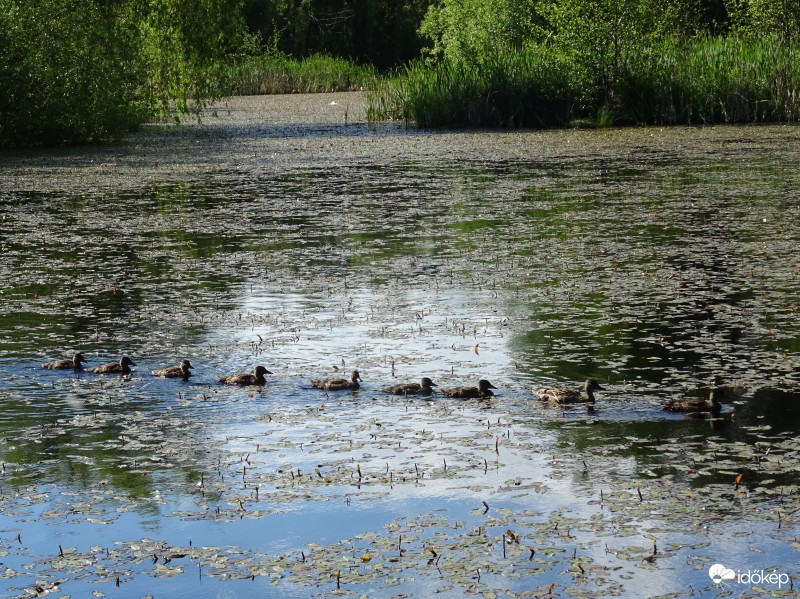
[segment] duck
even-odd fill
[[[494,393],[490,390],[497,388],[487,380],[480,379],[477,387],[460,387],[445,389],[442,392],[445,396],[453,398],[470,399],[483,399],[494,396]]]
[[[83,370],[82,362],[86,362],[87,361],[82,354],[83,353],[77,352],[71,360],[59,360],[42,364],[42,369],[66,369]]]
[[[179,366],[175,367],[169,367],[156,370],[152,373],[154,376],[168,378],[182,378],[186,381],[191,375],[190,371],[193,367],[189,361],[190,360],[183,360]]]
[[[324,379],[312,380],[311,383],[313,387],[325,390],[333,391],[338,390],[358,390],[360,387],[359,381],[361,380],[358,370],[352,371],[350,379]]]
[[[244,386],[249,385],[257,385],[262,386],[266,384],[265,374],[273,374],[263,366],[259,365],[254,370],[253,374],[238,374],[222,377],[218,380],[223,384],[234,385],[240,385]]]
[[[130,365],[136,365],[134,361],[128,356],[123,356],[119,362],[113,362],[86,369],[87,371],[98,374],[120,374],[125,375],[131,373]]]
[[[709,413],[713,416],[719,416],[722,409],[722,405],[719,400],[724,394],[720,388],[715,388],[710,391],[708,399],[695,398],[671,400],[664,404],[664,410],[673,412],[694,413]]]
[[[402,396],[413,395],[431,396],[433,392],[433,387],[438,386],[428,377],[423,377],[420,383],[410,383],[398,384],[383,388],[382,391],[394,395]]]
[[[594,404],[596,400],[594,393],[596,391],[604,391],[605,389],[600,385],[596,379],[587,379],[583,388],[585,395],[577,390],[565,387],[547,388],[540,389],[535,392],[541,401],[559,404],[570,404],[583,403]]]

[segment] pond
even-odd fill
[[[796,596],[800,524],[798,406],[800,398],[800,172],[800,128],[775,126],[534,132],[418,131],[399,124],[366,125],[359,93],[230,99],[209,110],[199,123],[151,126],[117,145],[0,154],[0,563],[0,587],[5,596],[230,597],[559,597]],[[588,377],[601,382],[595,407],[549,405],[533,392],[541,386],[580,387]],[[670,399],[705,396],[713,386],[725,390],[721,416],[692,418],[662,409]],[[136,364],[127,376],[40,368],[81,351],[90,367],[130,356]],[[438,385],[432,397],[392,397],[381,388],[427,376]],[[439,390],[478,382],[487,378],[498,388],[488,400],[453,399]],[[363,379],[358,391],[314,389],[311,379],[346,376],[356,368]],[[221,385],[220,376],[269,368],[265,387]],[[157,378],[150,372],[187,359],[194,365],[189,380]]]

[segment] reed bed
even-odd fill
[[[299,93],[311,93],[358,90],[367,87],[374,87],[378,74],[374,67],[324,55],[316,55],[300,60],[281,55],[270,54],[258,56],[251,56],[239,61],[230,67],[227,76],[228,82],[226,86],[230,95],[253,95]]]
[[[414,63],[398,76],[385,80],[367,96],[367,115],[371,120],[397,119],[415,122],[420,127],[556,127],[568,125],[655,124],[675,125],[708,123],[797,122],[800,115],[800,48],[769,38],[698,38],[689,42],[668,38],[656,47],[644,47],[618,70],[604,94],[585,93],[592,84],[591,70],[543,46],[532,47],[523,52],[503,55],[472,65],[445,62],[434,65]],[[585,101],[592,96],[602,97],[603,101]]]
[[[569,64],[542,53],[527,51],[522,53],[500,55],[477,65],[465,63],[443,63],[433,66],[420,62],[411,63],[400,75],[382,80],[380,86],[367,95],[367,114],[372,120],[399,119],[415,122],[419,127],[540,127],[566,124],[570,118],[577,95]]]
[[[646,54],[637,69],[631,69],[620,78],[619,93],[622,120],[640,123],[679,124],[765,122],[797,122],[800,115],[800,48],[771,39],[708,38],[683,47],[672,40]]]

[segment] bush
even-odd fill
[[[190,109],[190,101],[199,104],[219,93],[219,59],[242,43],[243,29],[237,0],[43,0],[35,2],[0,1],[0,129],[0,145],[54,144],[116,139],[155,114],[166,114],[172,107],[183,113]]]
[[[105,13],[95,3],[77,3],[70,0],[51,0],[47,2],[17,4],[12,0],[0,0],[1,10],[6,17],[0,25],[0,144],[21,143],[58,143],[88,140],[105,140],[117,137],[141,121],[149,111],[136,98],[137,73],[129,67],[134,50],[128,32],[115,29]]]

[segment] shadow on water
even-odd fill
[[[394,133],[394,157],[345,159],[361,130],[331,136],[325,128],[314,135],[332,145],[314,161],[223,164],[213,175],[167,183],[146,177],[123,191],[88,189],[82,194],[15,189],[0,198],[0,425],[3,429],[0,504],[9,521],[2,543],[9,593],[21,596],[35,584],[62,585],[73,594],[118,583],[142,595],[155,589],[176,597],[221,592],[277,596],[350,592],[380,596],[514,592],[546,595],[554,588],[593,596],[675,594],[691,588],[723,592],[710,583],[705,562],[792,570],[797,519],[798,338],[798,214],[790,196],[798,174],[775,164],[797,163],[788,146],[774,146],[742,168],[740,145],[717,143],[704,129],[688,156],[670,148],[635,147],[586,133],[587,148],[575,148],[573,133],[530,134],[547,151],[528,159],[520,153],[517,135]],[[380,388],[430,375],[441,389],[491,379],[498,397],[484,402],[388,397]],[[530,391],[540,385],[578,385],[594,376],[605,386],[594,412],[540,405]],[[675,397],[701,396],[717,384],[735,390],[717,421],[665,413],[660,404]],[[38,365],[81,350],[94,366],[130,354],[138,365],[127,377],[43,370]],[[364,381],[358,393],[311,389],[310,378],[341,375],[357,367]],[[263,364],[272,372],[264,389],[224,387],[216,379]],[[187,358],[196,368],[190,381],[160,380],[149,373]],[[745,536],[768,560],[741,554],[736,535]],[[286,144],[275,132],[255,135],[254,143]],[[249,139],[244,128],[229,139]]]

